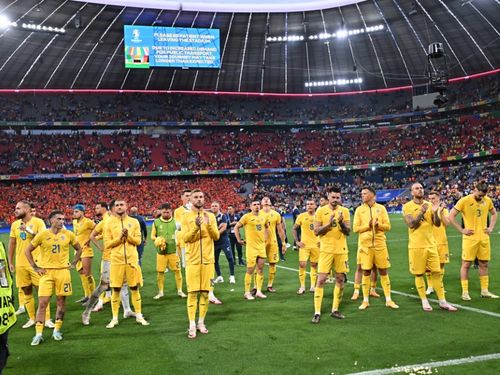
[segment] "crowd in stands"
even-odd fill
[[[451,119],[445,123],[437,123],[401,128],[377,128],[361,132],[343,132],[332,129],[274,129],[230,131],[226,129],[199,130],[195,132],[181,132],[158,135],[132,134],[127,132],[113,133],[98,132],[83,134],[75,131],[68,134],[50,133],[38,134],[30,133],[23,135],[4,132],[0,138],[0,174],[61,173],[145,171],[201,170],[208,169],[235,169],[339,166],[351,164],[394,162],[451,156],[495,149],[500,143],[499,120],[492,118],[465,117],[460,119]]]
[[[221,95],[190,95],[174,94],[164,95],[142,94],[109,94],[97,95],[83,94],[61,95],[37,95],[25,94],[0,96],[0,121],[182,121],[278,121],[289,120],[298,121],[321,120],[333,118],[355,118],[387,114],[412,112],[412,92],[407,90],[388,94],[369,94],[326,97],[287,98]],[[472,79],[450,84],[448,89],[449,105],[468,103],[499,95],[499,74],[478,79]]]
[[[10,223],[13,219],[13,210],[17,201],[24,199],[34,202],[41,217],[46,217],[51,210],[62,208],[70,219],[74,203],[84,203],[87,208],[86,215],[93,217],[93,208],[97,202],[123,197],[129,202],[129,206],[137,206],[141,214],[151,217],[162,203],[169,202],[175,206],[180,205],[180,191],[185,188],[202,188],[206,193],[207,208],[212,199],[219,201],[224,209],[230,204],[243,211],[250,199],[260,199],[264,196],[269,196],[277,209],[283,212],[290,212],[295,204],[302,210],[307,198],[313,198],[318,202],[327,187],[334,186],[341,186],[343,203],[346,207],[353,208],[360,204],[360,188],[367,184],[378,190],[408,188],[413,182],[418,181],[423,183],[427,192],[434,190],[440,191],[450,208],[462,195],[470,193],[475,182],[479,180],[486,181],[490,187],[490,194],[499,210],[500,196],[499,172],[500,160],[492,158],[474,163],[458,163],[413,167],[392,168],[372,170],[319,173],[306,173],[275,175],[247,175],[240,177],[219,177],[175,178],[165,179],[151,178],[133,179],[129,178],[41,182],[4,182],[0,184],[0,223]],[[408,189],[394,200],[385,204],[390,208],[397,210],[409,199]]]
[[[0,221],[12,222],[15,204],[20,200],[25,199],[34,203],[40,217],[46,218],[51,211],[57,209],[63,210],[68,218],[72,218],[72,207],[79,202],[86,206],[86,216],[94,217],[94,208],[97,202],[109,202],[113,199],[122,198],[128,202],[129,207],[134,206],[138,207],[140,213],[150,217],[164,203],[171,203],[174,208],[182,204],[180,197],[182,189],[202,188],[205,193],[207,202],[215,200],[240,207],[245,199],[237,193],[240,189],[240,184],[236,178],[220,177],[216,178],[166,179],[108,179],[65,181],[37,182],[13,182],[0,184]]]

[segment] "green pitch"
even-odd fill
[[[243,267],[236,267],[237,286],[228,284],[228,267],[223,255],[221,261],[226,283],[216,285],[215,294],[225,303],[219,306],[211,305],[206,320],[210,333],[191,341],[186,338],[187,327],[186,300],[176,297],[173,273],[166,273],[166,297],[156,302],[152,297],[156,294],[155,251],[150,241],[146,249],[143,267],[145,284],[142,290],[143,312],[152,325],[146,327],[138,326],[133,319],[120,319],[120,325],[112,330],[104,328],[111,318],[109,303],[102,312],[93,314],[90,327],[83,327],[80,319],[81,307],[73,302],[81,297],[81,283],[77,274],[73,273],[74,295],[68,298],[67,311],[63,328],[64,340],[57,343],[50,338],[51,330],[44,329],[45,341],[38,347],[29,346],[35,328],[23,330],[21,326],[27,318],[26,314],[20,315],[18,324],[10,330],[9,341],[11,354],[5,374],[243,374],[341,374],[468,357],[500,352],[500,315],[492,316],[483,312],[500,313],[500,300],[487,300],[479,298],[479,282],[476,269],[470,272],[470,302],[461,301],[459,275],[461,239],[455,229],[448,229],[452,262],[446,267],[445,286],[449,302],[478,309],[474,311],[461,309],[456,313],[441,312],[435,303],[431,303],[435,309],[431,314],[423,312],[418,299],[396,294],[392,297],[400,306],[399,311],[385,308],[383,299],[371,299],[371,307],[365,311],[357,310],[360,301],[351,302],[352,283],[346,287],[341,308],[347,319],[340,321],[329,318],[332,300],[332,285],[327,283],[323,305],[323,318],[319,325],[310,324],[313,312],[313,294],[297,296],[298,272],[282,268],[278,269],[275,286],[278,291],[266,300],[243,301]],[[408,271],[406,228],[400,216],[395,214],[392,218],[393,229],[388,235],[392,267],[390,273],[393,290],[415,296],[414,280]],[[437,372],[443,374],[500,374],[500,360],[484,362],[439,368]],[[490,267],[490,290],[500,294],[500,239],[498,225],[492,239],[493,260]],[[350,235],[349,240],[351,270],[349,280],[354,278],[357,235]],[[298,253],[289,248],[285,262],[280,262],[279,266],[298,269]],[[94,263],[94,276],[98,276],[98,256]],[[0,237],[7,244],[7,234]],[[287,238],[293,238],[289,229]],[[55,303],[51,305],[54,317]]]

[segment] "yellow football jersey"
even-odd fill
[[[211,264],[215,263],[214,248],[214,241],[218,240],[220,235],[219,232],[216,219],[213,213],[209,212],[200,213],[208,216],[208,224],[203,223],[199,228],[196,224],[195,221],[198,216],[198,213],[190,210],[184,213],[182,217],[182,234],[186,250],[186,265]]]
[[[337,206],[334,211],[329,204],[317,209],[315,215],[314,221],[322,226],[328,224],[332,215],[335,215],[335,220],[332,225],[332,228],[326,233],[319,236],[320,240],[320,251],[335,254],[347,254],[348,250],[346,236],[340,229],[337,221],[342,211],[343,221],[346,223],[350,222],[350,215],[348,209],[342,206]]]
[[[448,243],[448,241],[446,231],[446,227],[443,222],[441,224],[439,227],[433,226],[433,231],[435,239],[437,245],[443,245]],[[449,216],[449,211],[445,208],[444,207],[443,213],[445,216]],[[442,216],[440,213],[440,217],[441,221],[442,221]]]
[[[37,234],[31,243],[34,247],[40,246],[40,258],[37,263],[40,268],[61,269],[69,267],[69,245],[75,246],[78,242],[74,233],[65,229],[61,229],[57,234],[48,229]]]
[[[299,214],[296,220],[295,224],[300,227],[301,232],[301,236],[300,240],[305,244],[305,249],[313,249],[319,247],[319,238],[315,235],[314,230],[314,214],[310,214],[307,212]]]
[[[494,208],[491,198],[486,196],[478,203],[472,194],[471,194],[462,198],[457,202],[454,208],[462,214],[464,228],[473,230],[475,234],[465,237],[469,239],[480,240],[490,237],[483,231],[488,227],[488,212]]]
[[[41,218],[32,217],[26,224],[26,231],[21,231],[20,228],[22,221],[21,219],[17,220],[12,223],[10,233],[10,237],[16,239],[16,246],[15,250],[16,256],[16,267],[31,267],[26,257],[25,250],[32,239],[39,233],[47,229],[44,222]],[[40,249],[36,248],[33,252],[33,257],[36,261],[39,257]]]
[[[96,226],[94,222],[89,218],[83,217],[80,221],[76,220],[77,219],[73,220],[73,231],[76,237],[79,244],[83,247],[87,244],[86,247],[91,246],[88,243],[90,239],[90,235],[92,231]]]
[[[106,255],[107,254],[111,255],[109,259],[112,264],[137,264],[139,259],[138,256],[137,247],[141,242],[142,239],[139,222],[134,218],[127,216],[121,218],[116,216],[112,216],[105,222],[103,236]],[[128,231],[128,241],[124,242],[121,239],[122,231],[125,227]]]
[[[390,230],[391,226],[388,214],[386,209],[383,205],[376,203],[371,208],[368,204],[364,203],[355,210],[353,225],[353,231],[359,233],[358,240],[358,248],[379,247],[386,247],[386,239],[385,232]],[[376,220],[381,231],[375,231],[374,224]],[[372,220],[372,227],[369,226],[370,220]]]
[[[428,205],[428,209],[424,215],[421,224],[416,228],[408,228],[409,238],[408,248],[417,248],[432,247],[436,245],[436,242],[434,236],[432,218],[432,204],[429,202],[424,200],[421,204],[417,204],[412,200],[403,205],[403,216],[411,215],[415,219],[421,212],[421,207],[424,203]]]
[[[277,244],[277,238],[276,231],[277,225],[281,224],[281,215],[277,212],[275,210],[271,209],[268,213],[263,210],[260,211],[259,214],[264,216],[266,223],[268,223],[268,230],[269,230],[267,239],[267,243],[270,244]]]
[[[265,233],[264,235],[266,221],[265,216],[260,214],[257,216],[250,212],[242,216],[239,222],[244,228],[245,232],[245,236],[246,246],[247,250],[251,250],[260,251],[265,250]]]

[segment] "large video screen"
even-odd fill
[[[220,68],[220,33],[218,29],[187,28],[170,27],[144,26],[124,25],[125,68],[177,67],[184,68]]]

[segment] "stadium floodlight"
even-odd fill
[[[50,33],[65,34],[66,32],[67,31],[63,28],[56,27],[52,26],[47,26],[38,24],[38,25],[30,23],[23,23],[22,25],[21,23],[21,28],[26,30],[35,31],[46,32]]]
[[[336,33],[337,38],[342,39],[347,37],[348,35],[348,31],[345,29],[340,29],[342,30],[338,30]]]
[[[18,26],[16,22],[11,22],[8,17],[7,17],[4,15],[0,15],[0,29],[5,29],[11,27],[16,27]]]
[[[307,88],[314,87],[335,86],[342,86],[350,84],[359,84],[363,82],[362,78],[355,78],[351,79],[342,79],[323,81],[311,81],[305,82],[305,87]]]

